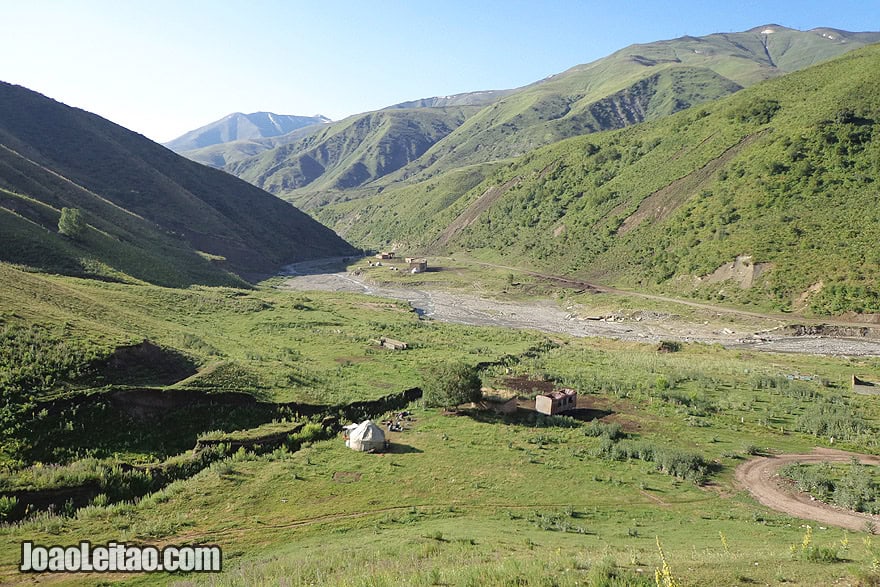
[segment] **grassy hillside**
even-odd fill
[[[242,181],[191,162],[150,141],[90,113],[71,108],[21,87],[0,83],[0,246],[0,260],[64,273],[98,275],[109,278],[129,278],[167,285],[185,285],[193,283],[228,284],[240,282],[233,274],[249,276],[272,271],[284,263],[302,259],[348,253],[353,249],[330,231],[290,205]],[[62,208],[80,209],[86,226],[75,235],[60,235],[58,225]]]
[[[482,106],[490,104],[507,95],[517,90],[507,89],[509,90],[493,90],[470,92],[452,95],[442,96],[438,96],[402,102],[389,107],[390,109],[413,108],[428,108],[458,106]]]
[[[294,142],[307,135],[321,131],[323,124],[314,124],[295,130],[283,135],[261,138],[243,139],[220,143],[205,147],[180,152],[180,154],[191,160],[216,168],[221,168],[252,157],[269,150]]]
[[[784,310],[808,306],[816,313],[880,312],[880,294],[876,287],[880,262],[873,245],[880,237],[876,200],[880,155],[874,136],[880,123],[879,47],[869,47],[819,66],[755,86],[728,99],[653,122],[614,132],[573,139],[536,151],[495,171],[493,177],[465,193],[454,188],[460,176],[450,176],[451,186],[442,177],[411,187],[319,212],[357,242],[373,246],[392,242],[432,250],[469,248],[487,257],[643,288],[655,288],[720,300],[773,305]],[[436,211],[430,219],[418,213],[422,208]]]
[[[397,121],[409,120],[410,133],[402,139],[393,133],[384,136],[386,146],[344,164],[339,171],[328,172],[327,154],[315,154],[314,136],[227,166],[227,171],[307,208],[369,196],[396,185],[427,179],[453,169],[521,156],[536,148],[571,137],[618,128],[661,117],[732,94],[748,85],[792,72],[879,40],[880,33],[852,33],[830,29],[799,31],[770,24],[744,32],[691,37],[631,46],[594,62],[578,66],[517,90],[464,94],[402,103],[391,109],[403,108]],[[445,106],[476,103],[483,107],[466,121],[448,127],[448,136],[433,134],[428,141],[416,135],[426,132],[419,107]],[[382,165],[375,157],[406,149],[407,157],[398,157],[393,165]],[[217,153],[199,155],[218,161]],[[373,144],[358,130],[359,140]],[[348,130],[344,140],[349,142],[352,130]],[[337,165],[330,155],[330,166]]]
[[[540,335],[514,331],[505,332],[423,322],[404,304],[343,294],[302,294],[265,289],[250,291],[225,287],[177,289],[143,284],[125,284],[31,273],[0,262],[0,422],[5,422],[0,441],[0,468],[2,472],[5,436],[16,428],[6,418],[20,408],[27,412],[29,403],[66,396],[74,405],[64,416],[78,423],[68,432],[57,432],[58,414],[33,414],[14,423],[28,427],[27,443],[36,445],[36,459],[64,460],[97,456],[103,458],[124,449],[140,457],[162,453],[163,441],[155,440],[119,414],[93,415],[94,407],[74,407],[93,395],[102,396],[123,388],[245,394],[267,402],[300,402],[313,405],[334,405],[374,399],[420,385],[422,369],[440,359],[454,358],[474,363],[521,351],[544,340]],[[146,340],[162,349],[162,354],[128,358],[109,370],[103,367],[119,348]],[[399,354],[381,349],[374,341],[383,335],[407,341],[411,348]],[[191,365],[168,374],[166,366],[182,362]],[[173,409],[167,416],[189,433],[190,425],[175,421]],[[218,413],[216,425],[231,426]],[[176,437],[173,428],[160,437]]]
[[[486,108],[429,151],[415,166],[423,178],[461,165],[522,155],[533,149],[568,137],[621,127],[646,120],[652,120],[732,93],[745,86],[806,67],[880,39],[880,33],[850,33],[828,29],[801,31],[770,25],[744,32],[691,37],[630,46],[600,60],[573,68],[521,89]]]
[[[107,494],[81,509],[0,526],[0,582],[37,584],[49,576],[17,572],[22,540],[69,546],[85,539],[150,544],[219,544],[224,550],[222,575],[130,574],[113,577],[124,584],[297,585],[546,585],[549,576],[559,585],[655,585],[654,570],[666,566],[678,585],[873,583],[877,580],[877,542],[867,529],[849,531],[783,515],[760,505],[734,482],[734,469],[756,454],[809,451],[813,446],[828,446],[828,409],[832,412],[836,448],[876,451],[880,409],[876,397],[850,396],[845,389],[850,372],[878,374],[878,360],[742,353],[701,345],[685,345],[676,353],[658,353],[656,345],[562,338],[519,361],[483,371],[485,385],[517,392],[524,406],[547,381],[577,388],[582,402],[578,417],[543,417],[524,409],[509,418],[478,410],[452,415],[414,405],[402,432],[389,434],[391,449],[383,454],[354,453],[337,437],[307,442],[298,450],[279,449],[259,455],[245,450],[137,500],[108,503]],[[162,299],[162,287],[110,285],[110,296],[137,298],[165,310],[145,327],[157,332],[184,321],[198,337],[208,335],[205,305],[220,317],[208,327],[226,351],[238,354],[242,333],[258,330],[252,352],[281,353],[276,347],[293,330],[303,337],[283,360],[315,367],[314,373],[328,376],[360,367],[348,348],[331,349],[321,338],[356,336],[377,325],[363,322],[363,305],[370,304],[372,320],[399,329],[397,336],[431,334],[432,347],[382,356],[413,366],[473,348],[486,357],[504,348],[515,352],[536,339],[532,335],[420,322],[411,313],[375,298],[262,291],[244,292],[224,288],[172,293],[187,297],[175,306]],[[99,284],[66,278],[40,278],[69,304],[71,292],[92,293]],[[144,448],[116,430],[114,446],[88,445],[98,459]],[[47,482],[73,468],[42,466],[20,470],[15,478]],[[60,447],[81,436],[82,413],[52,431]],[[73,574],[51,577],[58,584],[95,584],[97,575]],[[274,314],[273,324],[286,323],[284,332],[253,328],[266,323],[264,314]],[[379,361],[349,375],[364,382],[385,377],[367,374]],[[87,307],[78,302],[69,315],[79,317]],[[318,368],[314,358],[326,352],[326,368]],[[130,430],[141,431],[152,420],[140,420]],[[805,543],[806,523],[813,527]]]
[[[308,135],[322,132],[320,126],[313,124],[283,135],[233,140],[178,152],[190,159],[217,168],[231,167],[240,161],[254,157],[266,151],[295,142]],[[427,98],[400,103],[387,108],[390,109],[407,109],[440,108],[464,106],[469,107],[481,106],[493,102],[515,90],[499,90],[460,94],[449,96]]]
[[[429,147],[461,125],[478,107],[462,106],[443,108],[391,109],[354,116],[327,126],[318,132],[309,134],[291,143],[227,166],[229,172],[277,195],[290,199],[300,205],[310,207],[322,205],[338,197],[338,193],[344,190],[357,188],[397,170],[420,157]]]

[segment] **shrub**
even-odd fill
[[[69,208],[62,208],[58,224],[58,229],[59,233],[70,238],[76,239],[82,235],[86,227],[84,218],[80,210],[76,208]]]
[[[835,398],[830,400],[824,400],[810,406],[797,420],[795,424],[796,430],[809,433],[818,436],[831,436],[841,439],[852,439],[863,433],[868,432],[869,428],[865,421],[853,411],[851,407],[845,404],[843,398]]]
[[[772,119],[780,108],[779,102],[771,99],[763,99],[757,98],[735,109],[731,114],[731,118],[739,122],[755,124],[766,124]]]
[[[611,440],[616,440],[625,437],[625,433],[622,430],[620,424],[616,423],[607,423],[596,420],[592,420],[588,425],[584,427],[584,434],[589,437],[598,437],[607,438]]]
[[[808,493],[817,499],[835,504],[840,507],[855,511],[875,513],[880,510],[880,489],[872,477],[869,468],[853,460],[842,474],[836,473],[834,468],[826,463],[814,466],[796,463],[780,469],[780,475],[794,481],[798,489]]]
[[[657,470],[675,477],[692,481],[699,484],[704,481],[709,472],[709,465],[701,455],[669,447],[658,446],[648,441],[622,440],[616,442],[608,437],[603,437],[597,452],[599,457],[615,460],[637,459],[655,463]]]
[[[429,370],[423,388],[425,404],[430,407],[445,407],[456,406],[463,403],[479,401],[482,397],[480,376],[476,368],[459,362],[453,362],[434,366]]]
[[[13,496],[0,496],[0,521],[6,520],[10,515],[18,504],[18,500]]]

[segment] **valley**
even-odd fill
[[[224,549],[224,573],[216,577],[115,575],[112,583],[266,585],[285,577],[291,584],[347,584],[347,574],[384,585],[404,575],[410,584],[537,582],[550,572],[565,585],[616,578],[625,585],[653,585],[652,570],[660,566],[656,541],[682,584],[724,583],[734,576],[808,584],[816,578],[869,572],[875,546],[828,525],[814,532],[815,548],[832,549],[837,563],[810,562],[811,550],[789,551],[804,538],[804,522],[756,503],[734,473],[756,455],[805,454],[817,446],[873,453],[880,412],[876,397],[850,394],[850,374],[880,380],[878,352],[823,357],[796,343],[796,353],[725,343],[724,327],[736,333],[776,327],[778,318],[614,292],[585,291],[512,268],[430,258],[428,273],[413,275],[357,259],[336,258],[297,263],[252,291],[228,288],[175,289],[30,274],[1,265],[5,283],[18,283],[16,292],[0,297],[8,353],[27,323],[42,331],[44,352],[65,348],[84,375],[49,384],[37,401],[48,410],[31,421],[18,454],[27,464],[3,479],[2,491],[56,491],[96,482],[91,499],[0,526],[0,580],[37,584],[41,575],[18,576],[15,566],[22,536],[43,543],[114,540],[151,544],[216,543]],[[418,398],[430,365],[453,359],[479,364],[484,388],[514,393],[520,409],[506,416],[471,407],[454,412],[426,407]],[[387,419],[402,409],[411,413],[385,453],[370,455],[346,449],[336,431],[349,418]],[[185,356],[190,367],[159,372],[155,358],[140,363],[132,353],[112,378],[100,377],[79,349],[122,358],[121,345],[147,338],[171,357]],[[574,387],[581,394],[572,417],[535,414],[534,394],[549,387]],[[611,331],[565,331],[565,312],[620,316],[599,324]],[[407,342],[409,348],[398,352],[375,345],[382,335]],[[670,342],[701,327],[717,340]],[[54,576],[59,584],[91,584],[91,575]],[[379,541],[350,550],[351,536],[378,536]],[[550,560],[534,561],[534,552],[556,552]],[[824,342],[857,345],[869,342],[821,338]],[[316,291],[321,283],[351,291]],[[67,332],[64,344],[49,333]]]
[[[426,97],[339,118],[238,111],[160,145],[113,122],[13,83],[0,82],[0,585],[385,586],[698,587],[712,585],[880,585],[880,207],[880,33],[766,25],[746,30],[639,43],[519,87]],[[217,572],[21,570],[24,544],[74,546],[86,541],[98,545],[219,547],[223,565]],[[318,68],[261,66],[261,30],[243,69],[224,62],[224,79],[259,72],[261,94],[294,78],[298,87],[275,102],[309,91],[344,39],[324,32],[319,52],[299,48]],[[347,47],[366,63],[356,93],[415,76],[414,66],[388,73],[379,66],[428,44],[420,40],[369,60],[370,42]],[[291,36],[286,8],[272,17],[286,27],[272,44],[320,30],[323,14],[299,22]],[[236,12],[223,43],[239,38],[249,21]],[[211,51],[197,59],[197,71],[222,58]],[[217,94],[239,94],[248,84],[235,82]],[[184,84],[172,91],[203,100]],[[450,33],[444,52],[463,42]]]

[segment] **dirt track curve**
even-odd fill
[[[758,457],[750,460],[738,467],[735,474],[738,484],[745,488],[762,504],[774,510],[800,518],[857,531],[864,531],[866,522],[871,521],[880,526],[880,516],[846,510],[812,499],[808,494],[795,491],[784,483],[777,474],[778,469],[791,463],[816,464],[826,462],[848,462],[855,457],[863,464],[880,465],[880,456],[861,454],[822,448],[817,448],[808,454],[787,454],[769,457]]]

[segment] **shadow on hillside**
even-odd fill
[[[291,277],[345,272],[350,264],[359,257],[357,256],[346,256],[312,260],[290,264],[283,267],[278,274],[285,277]]]
[[[589,422],[594,420],[601,419],[614,413],[609,410],[589,408],[577,408],[564,412],[562,415],[582,421]]]
[[[161,347],[145,339],[141,343],[116,347],[112,354],[97,365],[102,384],[113,384],[170,385],[197,373],[196,366],[192,359],[174,349]]]
[[[391,442],[388,446],[384,452],[388,454],[402,454],[423,453],[423,451],[410,445],[400,443],[396,442]]]
[[[489,410],[470,409],[458,411],[459,415],[465,415],[479,422],[497,424],[510,424],[541,428],[546,427],[558,427],[571,428],[579,426],[579,422],[587,422],[605,417],[614,413],[613,411],[583,408],[568,411],[562,414],[552,416],[539,413],[533,410],[520,408],[516,412],[508,414],[502,414]]]

